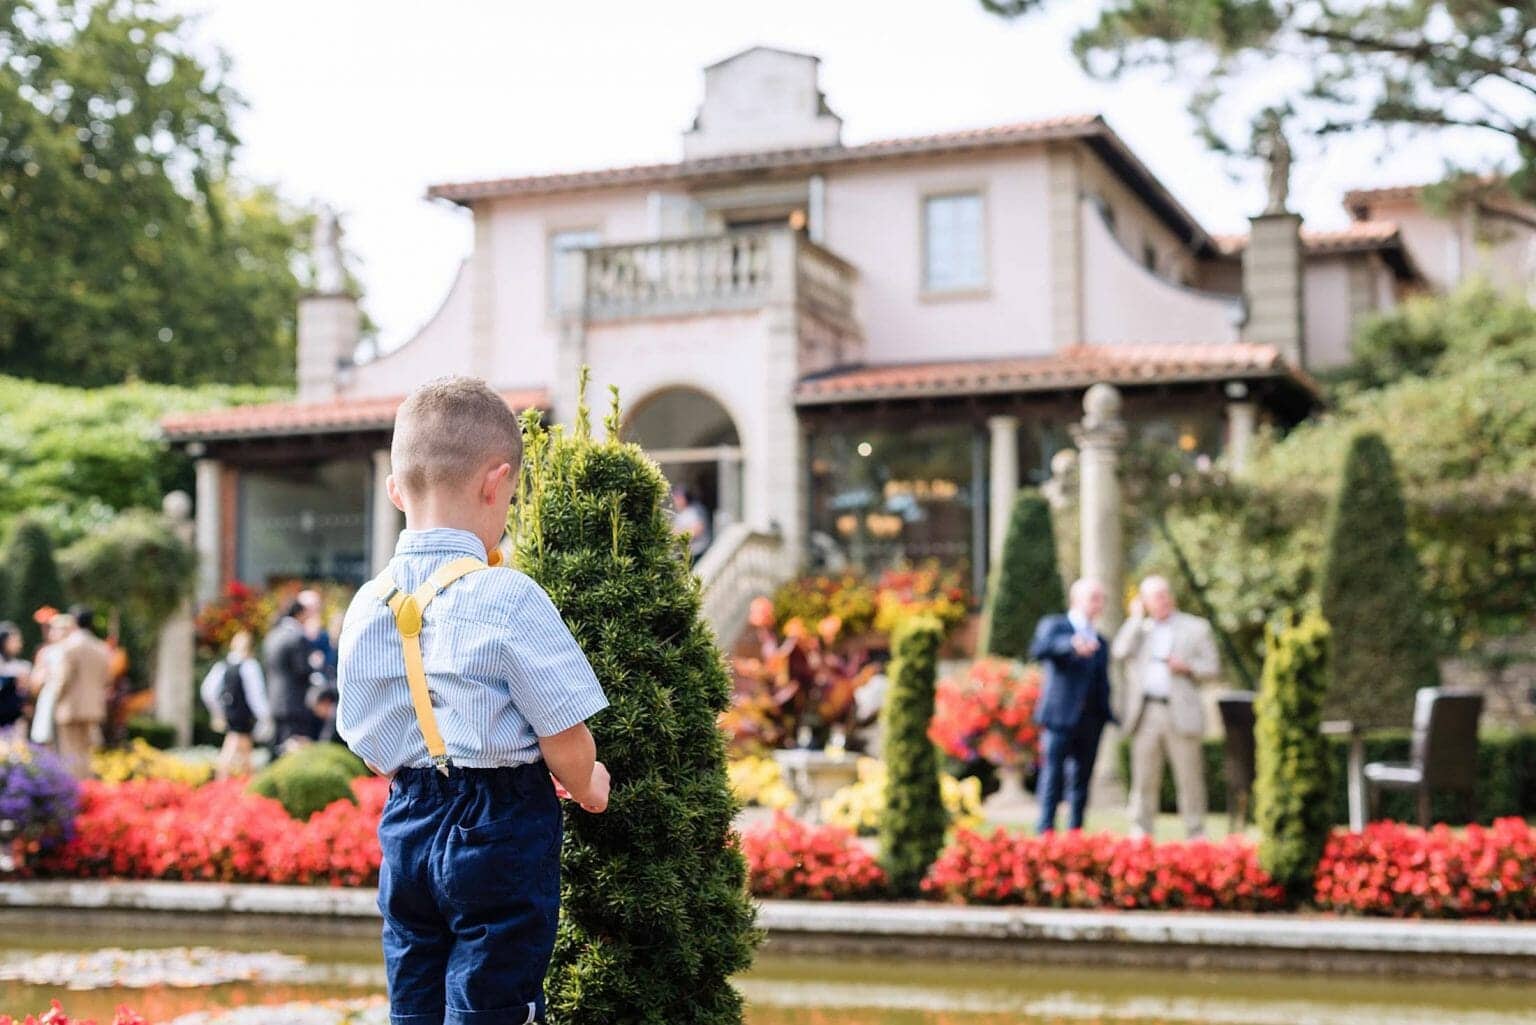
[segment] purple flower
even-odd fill
[[[18,739],[0,743],[0,821],[12,824],[7,831],[11,836],[39,840],[46,847],[62,842],[71,836],[79,802],[79,785],[58,757],[49,751]]]

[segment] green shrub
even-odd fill
[[[1016,496],[998,565],[991,570],[978,647],[979,654],[1025,660],[1034,631],[1040,619],[1067,606],[1056,557],[1056,541],[1049,502],[1037,490],[1025,489]]]
[[[316,744],[278,758],[253,779],[250,788],[252,792],[278,800],[293,819],[306,821],[317,812],[338,800],[356,801],[350,782],[367,771],[360,760],[337,744]]]
[[[881,863],[887,874],[892,892],[901,896],[916,896],[922,879],[942,848],[947,822],[940,791],[938,750],[926,734],[934,713],[937,655],[944,638],[943,624],[931,616],[913,616],[901,621],[892,639],[893,660],[889,666],[890,692],[882,712],[883,755],[888,768],[884,815],[880,828]]]
[[[32,617],[39,608],[47,605],[61,610],[66,603],[49,533],[39,518],[25,516],[16,521],[0,559],[7,568],[10,578],[10,590],[5,618],[11,619],[20,626],[24,639],[25,651],[29,656],[43,640],[41,628]]]
[[[620,443],[617,395],[604,442],[592,437],[583,400],[575,433],[544,430],[532,413],[524,419],[526,450],[513,521],[516,566],[545,588],[596,671],[611,705],[589,724],[614,783],[609,809],[593,816],[572,805],[566,808],[561,924],[546,986],[551,1019],[564,1025],[650,1021],[692,1025],[739,1025],[743,1001],[730,980],[750,964],[756,939],[743,859],[731,836],[736,806],[726,774],[725,739],[716,722],[729,703],[732,684],[715,638],[699,616],[701,588],[667,514],[668,484],[657,466],[635,445]]]
[[[1328,715],[1366,725],[1404,724],[1411,720],[1415,691],[1438,684],[1438,668],[1420,586],[1418,561],[1407,537],[1406,514],[1390,453],[1379,435],[1364,432],[1353,440],[1329,520],[1327,547],[1320,590],[1322,612],[1334,632],[1331,677],[1326,702]]]
[[[1263,674],[1255,705],[1256,775],[1254,787],[1254,816],[1261,835],[1259,850],[1260,864],[1294,901],[1304,898],[1311,886],[1330,828],[1327,797],[1332,782],[1325,738],[1321,735],[1322,705],[1329,675],[1330,626],[1314,611],[1295,621],[1270,630]]]
[[[163,722],[148,716],[135,716],[127,721],[125,725],[126,734],[129,740],[142,739],[151,746],[160,750],[169,750],[175,746],[176,738],[175,727],[171,724]]]

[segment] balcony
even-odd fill
[[[569,252],[559,279],[568,283],[560,305],[565,315],[593,324],[642,319],[708,316],[778,307],[794,310],[798,334],[801,373],[811,373],[856,361],[862,357],[862,336],[856,317],[854,295],[857,272],[850,264],[800,235],[785,229],[592,247]]]

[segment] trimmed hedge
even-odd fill
[[[1030,643],[1039,620],[1066,607],[1066,599],[1057,562],[1055,536],[1049,501],[1035,489],[1021,490],[1015,498],[998,565],[991,570],[977,653],[1027,661]]]
[[[1486,825],[1501,817],[1536,818],[1536,731],[1497,730],[1484,733],[1480,738],[1478,758],[1477,821]],[[1327,737],[1329,758],[1334,784],[1327,795],[1332,823],[1341,826],[1348,824],[1347,794],[1343,783],[1347,770],[1349,741],[1343,737]],[[1211,813],[1224,813],[1229,809],[1224,771],[1224,742],[1220,738],[1204,740],[1202,747],[1203,763]],[[1384,730],[1368,733],[1364,738],[1364,761],[1408,762],[1412,738],[1408,730]],[[1381,802],[1381,817],[1403,821],[1416,821],[1415,796],[1409,791],[1384,791]],[[1436,795],[1432,809],[1436,821],[1458,822],[1464,813],[1455,795]],[[1176,812],[1176,792],[1170,773],[1164,773],[1159,810],[1171,814]],[[1122,780],[1130,780],[1130,740],[1120,742],[1116,753]]]
[[[890,666],[890,693],[882,714],[885,759],[888,769],[885,796],[885,811],[880,828],[881,865],[888,877],[891,891],[898,896],[916,896],[925,875],[942,848],[947,825],[939,779],[939,751],[927,735],[934,709],[938,649],[943,643],[943,626],[934,616],[918,615],[902,620],[891,641],[894,658]]]
[[[1435,647],[1420,580],[1422,569],[1408,537],[1407,514],[1392,457],[1380,435],[1366,431],[1352,439],[1328,521],[1328,537],[1319,590],[1322,613],[1335,633],[1325,705],[1326,717],[1349,719],[1368,726],[1407,725],[1417,690],[1440,682]]]
[[[297,820],[307,821],[316,813],[338,800],[356,801],[352,788],[352,780],[369,774],[363,762],[341,745],[327,743],[311,745],[277,759],[253,779],[249,788],[251,792],[280,801],[289,816]]]

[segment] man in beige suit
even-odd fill
[[[90,776],[90,754],[100,743],[110,681],[110,650],[89,628],[89,611],[81,610],[72,615],[61,616],[64,635],[55,667],[59,682],[54,717],[59,755],[77,779]]]
[[[1134,836],[1146,836],[1152,832],[1159,801],[1165,754],[1174,771],[1179,813],[1190,838],[1202,836],[1207,808],[1201,749],[1205,716],[1197,685],[1216,678],[1221,667],[1210,622],[1178,610],[1167,580],[1156,575],[1143,580],[1129,616],[1112,644],[1112,656],[1122,664],[1128,692],[1126,728],[1132,739],[1132,776],[1129,801]]]

